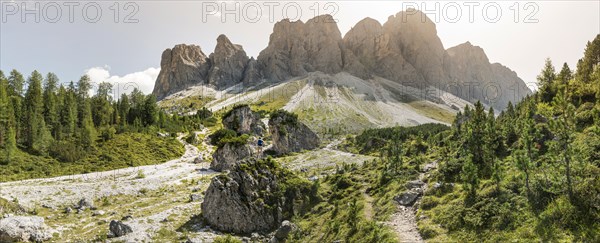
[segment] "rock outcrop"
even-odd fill
[[[273,150],[279,154],[285,154],[293,152],[299,152],[303,150],[308,150],[317,148],[320,144],[320,139],[312,130],[298,120],[295,114],[280,110],[272,114],[269,120],[269,130],[271,134],[273,143]]]
[[[516,73],[498,63],[490,64],[489,59],[482,48],[467,42],[448,49],[448,59],[450,67],[449,72],[451,79],[455,81],[461,89],[454,92],[460,92],[459,96],[466,100],[471,101],[480,100],[498,110],[504,109],[511,100],[513,103],[532,93],[525,85],[524,81],[519,78]]]
[[[367,77],[373,74],[390,80],[399,81],[405,84],[424,84],[424,77],[418,72],[416,68],[403,57],[399,40],[394,38],[393,33],[384,32],[383,26],[377,21],[370,18],[366,18],[361,21],[348,32],[344,37],[344,45],[348,52],[352,53],[356,58],[357,62],[347,57],[345,70],[359,77]],[[388,29],[393,29],[389,26]]]
[[[234,44],[224,35],[220,35],[217,39],[217,44],[213,53],[208,57],[202,51],[199,46],[183,44],[177,45],[172,49],[167,49],[163,52],[161,62],[161,70],[156,81],[153,93],[159,100],[169,95],[185,89],[185,88],[196,85],[207,85],[220,90],[228,88],[241,82],[245,81],[249,84],[260,81],[260,73],[256,69],[256,65],[254,59],[249,59],[241,45]],[[245,70],[247,66],[251,66],[249,70]]]
[[[208,58],[197,45],[189,45],[181,44],[176,46],[172,49],[167,49],[163,52],[161,62],[161,69],[154,86],[153,94],[157,96],[158,99],[161,99],[168,95],[184,89],[192,85],[204,83],[207,77],[210,66],[210,62]]]
[[[49,240],[52,237],[48,227],[44,224],[44,218],[36,216],[10,216],[0,220],[0,242],[41,242]]]
[[[220,175],[213,178],[209,187],[205,194],[204,200],[201,206],[202,214],[210,226],[214,229],[221,231],[242,234],[248,234],[254,232],[259,232],[266,233],[278,228],[279,224],[283,219],[282,208],[283,200],[274,194],[280,190],[277,177],[269,167],[259,165],[260,162],[253,158],[249,158],[242,162],[243,166],[239,165],[227,175]]]
[[[208,84],[220,89],[228,88],[239,83],[244,77],[244,71],[249,61],[249,59],[242,47],[242,46],[233,44],[225,35],[220,35],[217,39],[217,44],[214,51],[210,56],[211,65],[208,78]]]
[[[343,67],[341,43],[341,34],[334,19],[331,15],[322,15],[311,19],[304,23],[300,21],[291,22],[289,19],[285,19],[275,24],[267,48],[260,52],[258,58],[258,62],[263,72],[265,78],[273,80],[285,80],[289,78],[304,75],[309,72],[320,71],[333,74],[340,72]]]
[[[221,147],[217,148],[213,155],[213,160],[211,163],[210,168],[216,171],[232,170],[239,162],[245,158],[252,156],[252,151],[251,147],[247,144],[227,143]]]
[[[235,131],[239,134],[256,134],[254,135],[262,136],[265,130],[265,124],[261,120],[259,114],[252,111],[250,107],[245,105],[235,107],[230,111],[223,116],[222,122],[225,128]]]

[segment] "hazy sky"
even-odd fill
[[[436,22],[438,34],[446,49],[468,41],[483,48],[491,62],[499,62],[515,71],[526,82],[534,82],[546,57],[550,57],[557,67],[566,62],[574,69],[577,60],[581,57],[586,43],[600,33],[600,1],[554,1],[532,2],[505,1],[491,2],[453,2],[363,1],[327,2],[314,1],[278,2],[162,1],[123,2],[107,1],[65,2],[43,1],[1,1],[0,40],[0,67],[5,73],[14,68],[28,75],[35,69],[44,73],[53,71],[65,82],[76,79],[88,72],[96,83],[105,80],[117,83],[134,82],[146,92],[150,92],[160,68],[160,57],[163,50],[180,43],[198,44],[207,55],[212,52],[219,34],[226,34],[234,43],[241,44],[250,56],[256,56],[267,44],[274,23],[285,17],[304,21],[320,14],[330,13],[334,16],[343,35],[356,23],[367,16],[384,23],[389,16],[409,7],[420,9]]]

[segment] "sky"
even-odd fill
[[[226,34],[232,42],[242,45],[249,56],[258,56],[259,52],[266,47],[275,22],[285,18],[304,21],[321,14],[331,14],[336,19],[342,35],[363,18],[370,17],[384,23],[388,17],[408,8],[415,8],[424,12],[436,23],[438,35],[446,49],[468,41],[483,48],[491,62],[498,62],[511,68],[532,88],[546,58],[550,58],[558,69],[566,61],[573,70],[578,59],[582,57],[585,44],[600,33],[600,1],[594,0],[580,1],[540,1],[453,2],[449,1],[434,2],[386,1],[278,1],[256,2],[252,1],[236,2],[210,1],[158,1],[154,0],[138,1],[22,1],[0,0],[0,69],[6,73],[15,68],[27,76],[34,70],[57,73],[62,82],[77,81],[81,75],[87,74],[96,82],[108,81],[115,84],[115,89],[121,92],[137,86],[146,93],[151,92],[160,69],[160,59],[162,51],[181,43],[199,45],[207,55],[213,51],[219,34]]]

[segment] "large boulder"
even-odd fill
[[[112,237],[120,237],[133,232],[132,228],[130,226],[125,224],[120,221],[115,220],[111,220],[110,224],[109,225],[109,236]]]
[[[223,120],[222,122],[225,128],[236,131],[239,134],[255,134],[259,136],[262,136],[265,130],[265,124],[261,120],[259,114],[252,111],[248,105],[243,105],[235,107],[230,111],[223,116]]]
[[[213,160],[211,163],[210,168],[216,171],[220,171],[229,170],[233,169],[239,162],[245,158],[252,156],[252,151],[251,147],[247,144],[231,143],[225,143],[224,145],[218,148],[213,155]]]
[[[44,218],[36,216],[10,216],[0,220],[0,242],[41,242],[49,240],[52,237],[48,227],[44,224]]]
[[[282,199],[275,195],[280,190],[277,177],[269,167],[259,164],[260,162],[253,158],[245,160],[227,175],[220,175],[213,178],[211,183],[205,194],[204,200],[201,206],[202,214],[211,228],[225,232],[231,232],[241,234],[248,234],[254,232],[258,232],[267,233],[277,228],[283,219],[282,208]]]
[[[273,143],[273,150],[279,154],[285,154],[293,152],[299,152],[303,150],[308,150],[317,148],[320,144],[320,139],[312,130],[298,120],[295,114],[281,110],[271,114],[269,121],[269,130],[271,134]]]

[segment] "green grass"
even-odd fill
[[[161,138],[151,135],[139,133],[125,133],[116,135],[113,139],[105,142],[99,142],[93,150],[87,153],[84,158],[76,162],[61,162],[50,157],[33,155],[19,150],[11,156],[11,160],[7,163],[0,165],[0,181],[11,181],[38,178],[43,178],[74,174],[88,173],[137,166],[156,164],[180,157],[184,151],[184,146],[174,138]]]
[[[282,108],[291,101],[291,98],[304,88],[307,83],[304,79],[301,81],[296,81],[287,83],[281,86],[270,91],[266,94],[261,96],[255,103],[251,105],[252,111],[265,112],[269,112],[277,110]]]
[[[446,110],[436,106],[428,103],[424,101],[413,101],[409,103],[408,104],[416,110],[420,114],[435,120],[441,121],[450,124],[452,123],[455,117],[456,116],[452,113]]]
[[[205,106],[208,103],[215,99],[212,97],[208,97],[197,95],[190,96],[184,97],[180,99],[179,98],[175,99],[160,101],[158,104],[159,107],[165,109],[171,108],[181,112],[192,111],[198,110]]]

